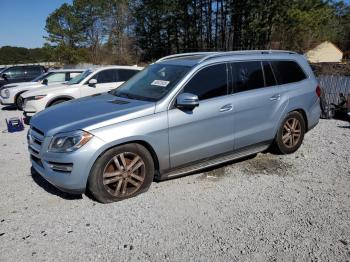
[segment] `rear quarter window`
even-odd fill
[[[281,84],[286,84],[298,82],[303,80],[307,78],[306,74],[304,72],[298,63],[294,61],[270,61],[271,64],[278,83]]]

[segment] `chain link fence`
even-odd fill
[[[343,104],[344,110],[346,110],[347,102],[344,103],[344,98],[346,102],[346,100],[350,99],[350,76],[330,75],[319,75],[318,79],[321,89],[322,87],[321,106],[324,119],[325,118],[331,118],[334,116],[334,112],[340,108],[336,106]]]

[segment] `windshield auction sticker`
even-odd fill
[[[170,82],[171,81],[156,80],[155,80],[150,84],[153,85],[157,86],[166,87]]]

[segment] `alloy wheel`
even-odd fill
[[[285,123],[283,127],[282,136],[282,141],[285,146],[289,148],[292,148],[298,144],[301,136],[301,124],[299,120],[295,118],[289,118]]]
[[[112,158],[107,164],[104,169],[103,176],[103,184],[105,188],[112,196],[121,197],[126,197],[131,195],[138,191],[141,187],[145,179],[146,173],[145,164],[141,157],[134,153],[129,152],[125,152],[117,155]]]

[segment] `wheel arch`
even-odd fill
[[[23,91],[19,91],[14,97],[14,103],[16,103],[16,101],[19,96],[25,92],[29,91],[27,90],[21,90]]]
[[[138,144],[146,148],[149,152],[150,153],[154,163],[155,175],[155,177],[157,177],[159,170],[160,166],[159,165],[159,161],[158,156],[156,152],[149,142],[148,142],[144,140],[136,139],[134,140],[127,141],[120,143],[116,144],[112,144],[103,149],[102,151],[98,153],[98,155],[93,162],[90,168],[89,175],[87,176],[90,176],[90,172],[92,168],[95,164],[98,159],[106,152],[111,149],[116,147],[128,144]],[[88,178],[87,181],[88,183]]]
[[[45,107],[46,108],[52,105],[52,103],[59,100],[63,100],[68,101],[76,98],[74,98],[74,97],[66,95],[62,96],[55,97],[53,98],[48,101]]]

